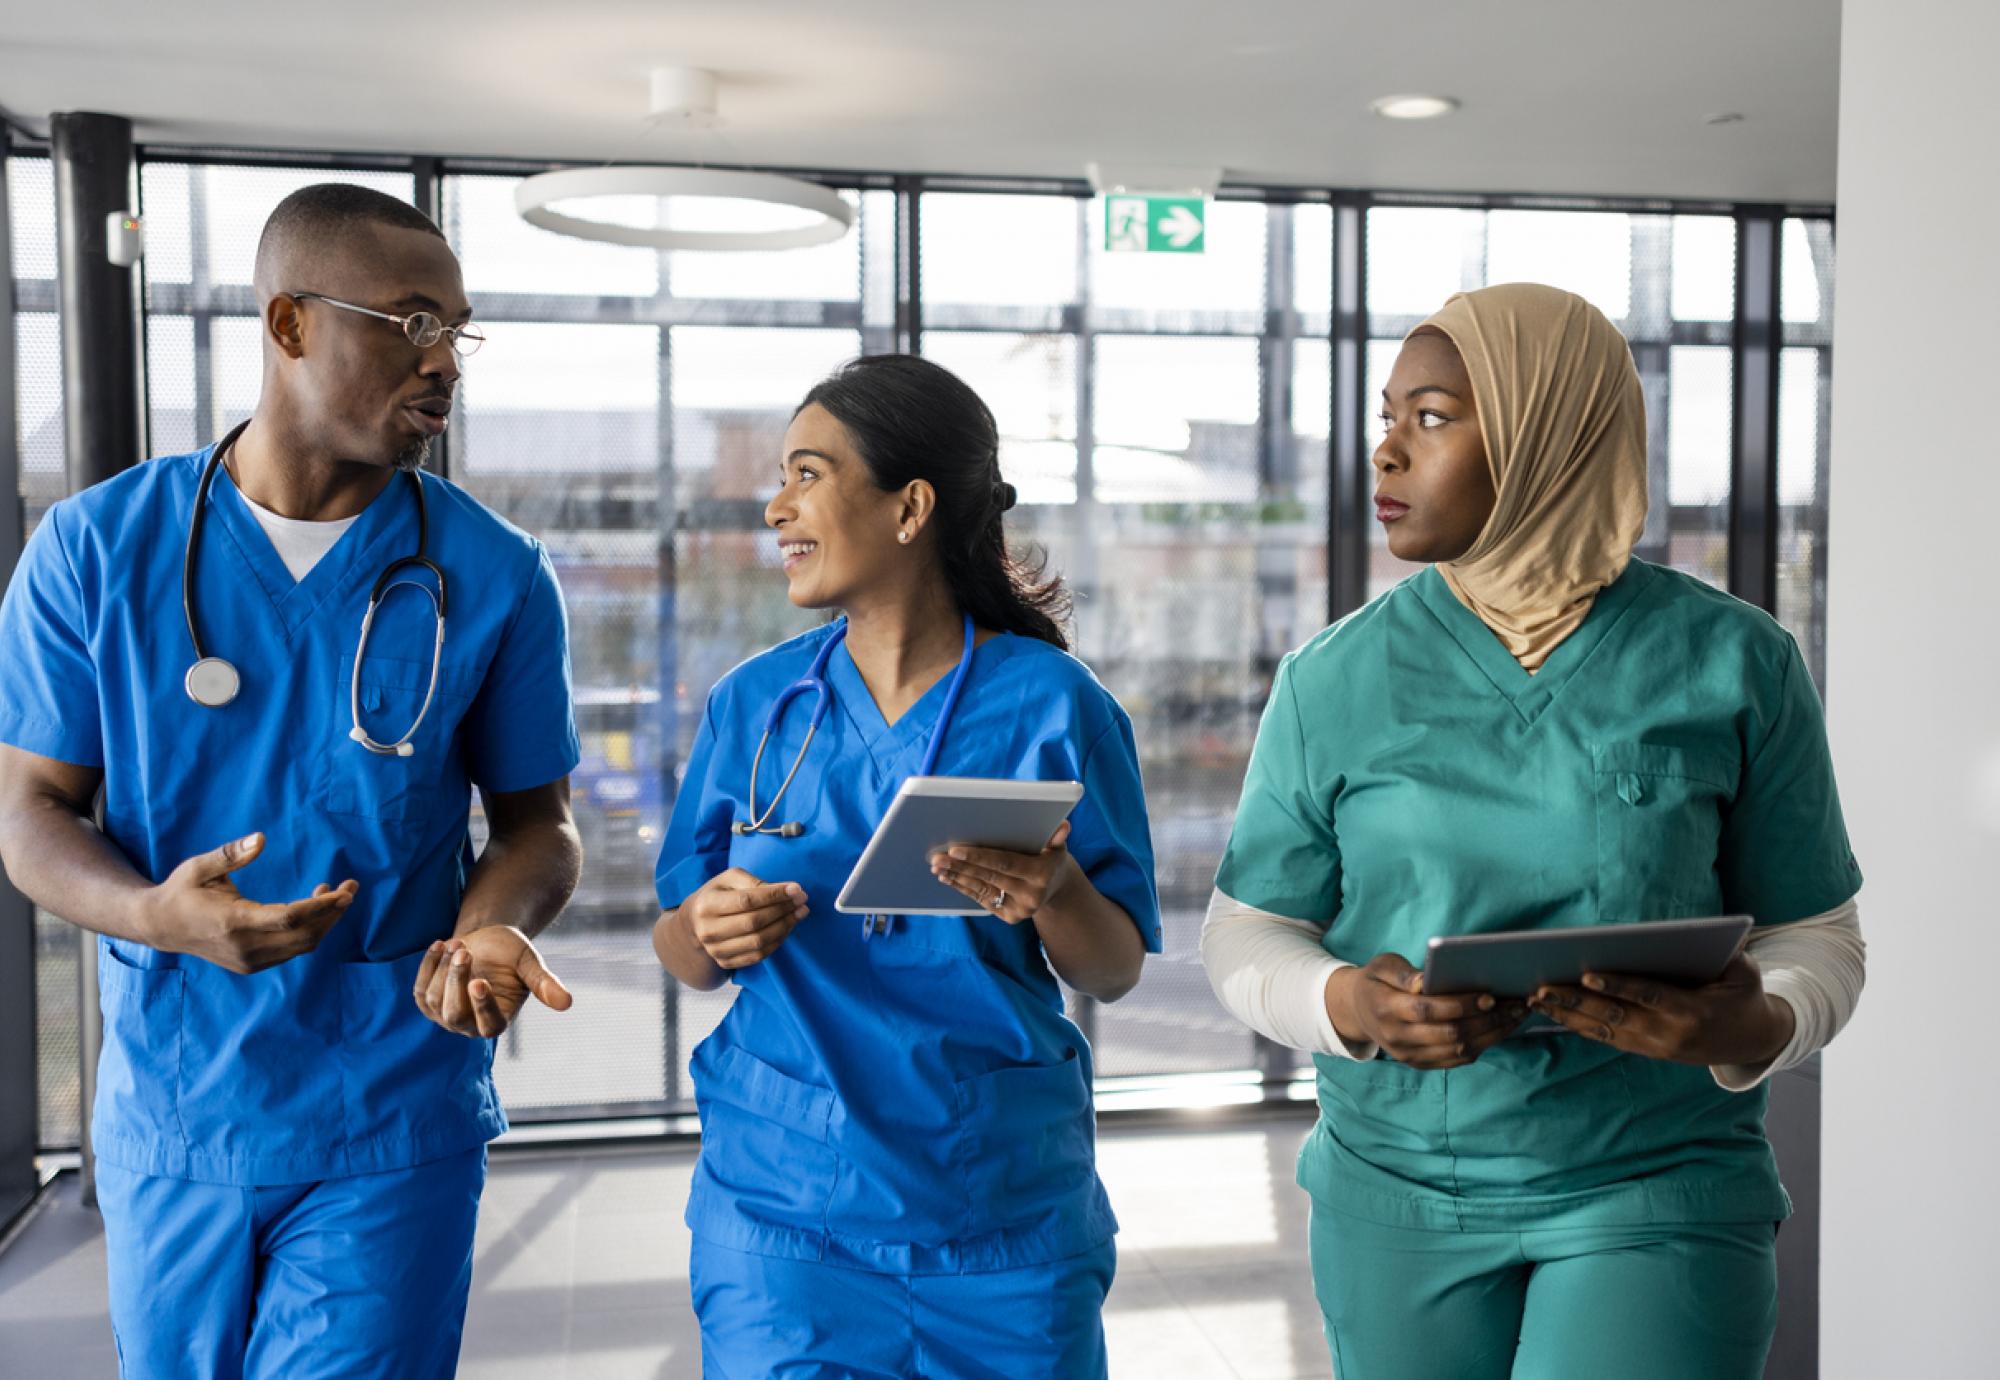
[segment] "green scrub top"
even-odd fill
[[[1844,904],[1861,884],[1840,811],[1820,704],[1793,639],[1768,616],[1685,575],[1635,560],[1532,677],[1429,568],[1291,653],[1277,671],[1217,884],[1234,901],[1325,926],[1324,948],[1354,964],[1391,950],[1420,966],[1430,937],[1743,912],[1765,927],[1800,920]],[[1516,1034],[1463,1068],[1423,1071],[1392,1061],[1316,1056],[1321,1119],[1299,1156],[1298,1182],[1329,1208],[1390,1225],[1453,1229],[1780,1220],[1790,1212],[1763,1129],[1767,1091],[1725,1092],[1706,1067],[1647,1060],[1568,1033]]]

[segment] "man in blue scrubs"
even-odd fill
[[[265,374],[255,417],[219,447],[150,461],[53,507],[29,544],[0,609],[0,848],[13,882],[43,907],[97,933],[104,1040],[93,1120],[114,1329],[126,1377],[445,1378],[455,1367],[487,1141],[506,1127],[491,1078],[492,1043],[530,995],[559,1010],[571,1000],[530,942],[573,892],[582,859],[566,781],[578,758],[561,594],[542,546],[419,466],[445,423],[463,355],[478,344],[458,265],[439,230],[412,206],[361,188],[328,184],[294,193],[267,222],[255,265]],[[234,665],[239,689],[188,675],[200,649]],[[476,860],[467,835],[471,785],[481,791],[491,838]],[[393,574],[363,640],[363,615],[385,570],[422,551]],[[195,534],[185,619],[182,560]]]

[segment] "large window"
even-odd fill
[[[1833,228],[1830,221],[1792,218],[1783,221],[1780,290],[1784,340],[1779,362],[1777,480],[1779,489],[1776,615],[1798,640],[1817,683],[1824,689],[1832,364]]]
[[[993,407],[1002,429],[1002,467],[1022,495],[1014,533],[1043,547],[1076,596],[1075,648],[1132,714],[1146,778],[1167,948],[1132,995],[1103,1009],[1075,1003],[1097,1044],[1097,1069],[1105,1077],[1251,1067],[1253,1037],[1216,1005],[1198,960],[1198,931],[1276,659],[1325,623],[1330,207],[1223,201],[1211,206],[1203,256],[1107,254],[1101,202],[1075,197],[931,191],[921,198],[923,352],[961,374]]]
[[[143,163],[151,449],[162,454],[207,444],[256,405],[262,363],[250,268],[264,216],[293,187],[333,177],[405,197],[433,196],[490,342],[467,364],[457,413],[436,461],[450,477],[548,545],[569,603],[583,760],[572,785],[589,861],[582,890],[545,945],[580,999],[568,1015],[532,1014],[500,1042],[496,1076],[516,1120],[689,1109],[688,1056],[731,999],[679,990],[650,954],[653,861],[707,691],[734,663],[815,621],[787,601],[763,518],[790,409],[817,378],[852,355],[917,345],[977,388],[999,419],[1002,469],[1020,492],[1011,535],[1042,552],[1076,595],[1075,648],[1133,715],[1152,815],[1168,946],[1134,994],[1111,1006],[1075,1002],[1107,1078],[1289,1067],[1217,1006],[1197,959],[1198,929],[1275,664],[1333,614],[1329,555],[1367,549],[1371,595],[1405,576],[1368,520],[1333,529],[1337,414],[1369,417],[1403,334],[1458,289],[1535,278],[1582,292],[1627,333],[1646,385],[1652,448],[1652,515],[1640,553],[1722,585],[1728,570],[1737,232],[1732,215],[1376,203],[1362,217],[1366,282],[1342,277],[1333,202],[1233,196],[1210,205],[1204,255],[1107,254],[1101,203],[1078,190],[993,190],[926,182],[849,185],[857,230],[830,246],[770,255],[672,254],[589,244],[527,227],[511,206],[515,178],[478,170],[245,166],[159,158]],[[1800,217],[1784,223],[1777,612],[1822,666],[1831,277],[1830,224]],[[64,487],[53,197],[46,159],[10,159],[23,510],[30,528]],[[43,1137],[51,1147],[75,1143],[77,1024],[75,932],[45,917],[38,930]],[[614,213],[647,224],[665,208],[636,198]]]
[[[1575,292],[1599,308],[1629,340],[1644,385],[1649,425],[1650,516],[1637,554],[1724,587],[1727,583],[1733,369],[1731,330],[1735,312],[1735,225],[1728,216],[1394,206],[1371,209],[1367,223],[1369,335],[1366,408],[1369,449],[1380,441],[1379,398],[1404,336],[1453,293],[1510,281],[1540,281]],[[1382,528],[1371,528],[1370,594],[1380,593],[1415,569],[1390,555]]]
[[[14,156],[5,161],[13,262],[16,416],[11,420],[19,463],[18,496],[24,539],[65,489],[65,454],[53,173],[47,158]],[[39,1133],[44,1145],[73,1146],[80,1137],[79,1063],[79,941],[73,927],[39,910],[35,911],[36,1021]]]
[[[847,192],[859,211],[856,232],[828,246],[778,255],[672,254],[584,243],[527,226],[513,209],[514,178],[452,175],[443,182],[443,218],[490,342],[467,364],[453,435],[451,477],[547,543],[568,603],[583,759],[572,785],[587,861],[585,882],[544,948],[580,998],[569,1015],[520,1021],[502,1042],[495,1068],[504,1099],[519,1117],[686,1107],[688,1054],[725,1011],[735,989],[690,994],[663,972],[651,952],[654,858],[709,687],[742,658],[811,624],[786,598],[762,515],[790,413],[811,383],[863,349],[863,327],[888,328],[894,303],[863,291],[870,278],[894,277],[895,213],[889,192]],[[655,200],[635,199],[612,212],[642,225],[667,212]]]

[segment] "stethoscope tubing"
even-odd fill
[[[750,819],[732,822],[732,833],[739,835],[775,835],[788,838],[804,834],[803,825],[785,823],[775,828],[768,827],[804,761],[830,703],[832,692],[824,673],[830,657],[846,636],[847,624],[843,618],[813,660],[805,676],[783,689],[771,707],[752,762],[747,805]],[[781,723],[783,712],[792,699],[808,691],[815,695],[815,705],[805,737],[775,796],[761,813],[757,806],[757,782],[760,765],[770,740]],[[962,654],[939,711],[919,775],[932,776],[950,724],[968,678],[976,645],[975,629],[969,613],[963,615],[964,639]]]
[[[413,754],[411,742],[434,703],[439,680],[448,609],[448,583],[443,569],[428,557],[428,504],[420,474],[406,470],[415,497],[420,534],[415,554],[394,560],[381,571],[373,585],[361,627],[350,684],[351,739],[375,754],[407,757]],[[387,593],[402,585],[415,586],[431,599],[437,619],[429,681],[422,707],[408,730],[393,743],[379,743],[366,732],[360,721],[360,675],[375,614]],[[197,666],[214,659],[235,675],[234,667],[219,658],[211,658],[201,642],[194,595],[200,538],[205,526],[207,500],[215,474],[227,452],[249,424],[247,420],[230,431],[213,449],[197,486],[184,556],[182,599],[184,618]],[[409,566],[428,570],[436,581],[436,590],[419,580],[395,578]],[[207,707],[220,707],[196,696],[190,670],[189,696]]]

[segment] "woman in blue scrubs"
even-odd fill
[[[1040,582],[1008,554],[1002,516],[1014,497],[998,472],[996,423],[981,399],[946,369],[912,356],[876,356],[849,363],[810,391],[783,440],[781,489],[766,507],[793,603],[842,617],[744,662],[710,693],[659,861],[655,949],[668,971],[696,990],[737,983],[735,1004],[692,1058],[704,1138],[688,1208],[693,1293],[708,1380],[780,1376],[1093,1377],[1106,1371],[1100,1309],[1113,1276],[1115,1220],[1095,1171],[1090,1049],[1064,1011],[1058,980],[1106,1002],[1130,990],[1160,939],[1148,824],[1129,718],[1064,643],[1060,582]],[[1081,781],[1085,793],[1068,821],[1038,854],[956,849],[935,861],[936,874],[985,909],[974,917],[865,917],[835,913],[831,904],[896,792],[931,759],[936,775]],[[831,699],[815,730],[811,692],[767,723],[778,697],[808,674],[822,676]]]

